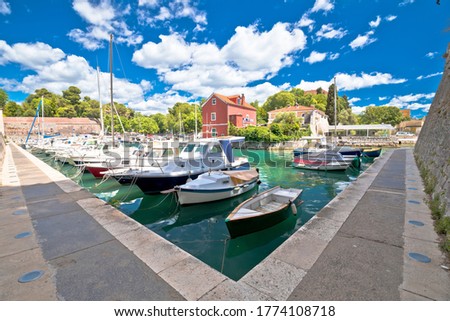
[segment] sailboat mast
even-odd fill
[[[44,96],[41,96],[42,108],[42,138],[44,142],[45,136],[44,121]]]
[[[103,136],[104,134],[104,124],[103,111],[101,94],[100,79],[100,71],[98,65],[97,68],[97,77],[98,87],[99,101],[100,115],[101,129],[100,136]]]
[[[113,36],[111,33],[110,38],[110,87],[111,103],[111,127],[112,143],[112,147],[114,147],[114,113],[113,108],[114,110],[113,93],[113,52],[112,48]]]
[[[194,105],[195,117],[195,133],[194,133],[195,135],[194,140],[197,139],[197,107],[198,106]]]
[[[334,77],[334,125],[335,129],[334,131],[336,136],[337,136],[337,132],[336,128],[337,124],[337,94],[336,81],[336,77]]]

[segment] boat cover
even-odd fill
[[[223,173],[229,176],[234,184],[236,185],[248,182],[252,180],[253,180],[259,176],[259,173],[255,170],[257,169],[249,169],[251,170],[231,171],[223,171]]]

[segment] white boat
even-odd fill
[[[297,214],[297,207],[300,203],[299,198],[303,190],[294,188],[284,189],[278,186],[256,195],[238,206],[233,211],[225,220],[226,225],[232,238],[251,233],[270,227],[288,218],[290,214]]]
[[[175,186],[174,189],[177,194],[180,205],[203,203],[225,199],[237,196],[253,189],[259,182],[259,172],[255,169],[249,169],[251,170],[231,171],[213,171],[199,175],[197,179],[191,181],[183,185]]]
[[[131,155],[123,154],[115,154],[115,156],[107,156],[101,157],[90,162],[85,161],[83,166],[96,178],[101,178],[104,176],[104,172],[112,170],[121,170],[132,167],[159,166],[166,166],[170,159],[173,159],[178,155],[180,143],[177,141],[154,141],[147,145],[141,145],[136,149],[134,149]]]
[[[350,162],[343,158],[341,154],[337,152],[327,151],[316,153],[309,153],[294,157],[292,165],[295,168],[314,170],[327,171],[341,171],[345,170],[350,166]]]

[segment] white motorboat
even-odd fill
[[[259,182],[259,172],[255,169],[249,169],[251,170],[231,171],[214,171],[202,174],[196,179],[179,186],[175,186],[174,189],[177,194],[180,205],[190,204],[203,203],[225,199],[237,196],[253,189]]]

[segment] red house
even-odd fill
[[[256,125],[256,109],[245,101],[245,97],[244,94],[240,95],[226,96],[217,93],[213,93],[202,106],[202,121],[203,119],[202,133],[204,138],[228,135],[228,122],[239,128],[251,125]]]

